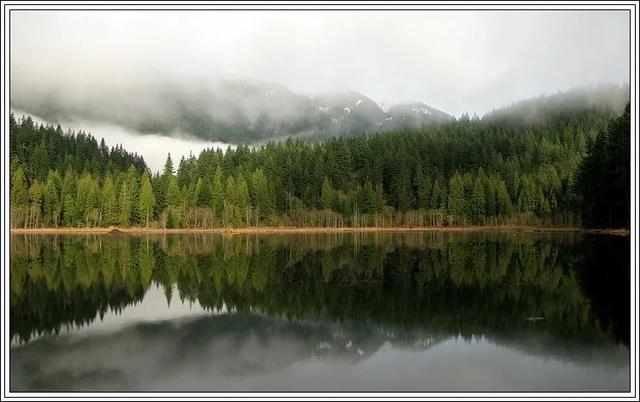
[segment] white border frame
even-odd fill
[[[341,2],[331,1],[307,3],[267,2],[190,2],[186,4],[167,2],[147,3],[109,2],[79,3],[57,2],[39,3],[19,1],[2,1],[1,73],[3,81],[1,105],[2,109],[1,173],[2,177],[1,247],[2,253],[2,317],[1,324],[2,354],[0,390],[3,400],[39,399],[56,400],[78,400],[147,399],[170,400],[230,399],[245,400],[261,399],[270,400],[294,399],[325,400],[341,399],[366,400],[392,399],[407,400],[417,399],[478,400],[522,399],[527,400],[567,399],[601,400],[637,399],[637,340],[638,333],[637,310],[637,290],[638,280],[636,272],[637,222],[636,205],[637,140],[636,135],[631,135],[631,259],[631,286],[630,388],[629,393],[542,393],[520,392],[398,393],[385,392],[351,393],[330,392],[324,393],[290,392],[263,393],[259,392],[191,393],[159,393],[135,392],[101,393],[70,392],[62,393],[16,393],[9,390],[9,315],[9,217],[9,146],[10,84],[9,80],[10,58],[10,11],[16,9],[27,10],[50,9],[54,8],[59,10],[88,9],[104,10],[115,9],[161,10],[182,9],[252,9],[279,10],[292,8],[321,10],[360,9],[390,10],[415,9],[431,10],[448,9],[461,10],[478,9],[487,10],[506,9],[516,11],[526,9],[582,10],[617,9],[630,11],[630,75],[629,80],[631,111],[631,133],[637,134],[638,105],[637,100],[637,52],[638,34],[637,25],[639,5],[637,1],[605,2],[563,2],[535,1],[522,4],[513,3],[444,1],[433,4],[425,2],[371,3]]]

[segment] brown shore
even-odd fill
[[[116,227],[96,228],[17,228],[10,228],[11,234],[114,234],[118,233],[131,234],[186,234],[209,233],[236,234],[275,234],[298,233],[375,232],[455,232],[488,231],[537,232],[575,232],[626,236],[630,235],[629,229],[587,229],[579,227],[557,226],[530,226],[502,225],[500,226],[460,226],[452,227],[448,226],[426,227],[338,227],[334,228],[320,227],[255,227],[233,228],[190,228],[172,229],[137,227],[123,228]]]

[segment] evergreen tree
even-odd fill
[[[583,221],[587,226],[602,227],[630,227],[630,151],[630,138],[631,134],[630,125],[630,106],[628,103],[621,116],[611,120],[607,127],[599,132],[594,141],[587,146],[586,155],[579,168],[575,186],[580,199],[581,212]]]
[[[131,224],[132,212],[131,198],[130,191],[128,187],[128,182],[124,181],[121,187],[118,199],[118,224],[123,227],[127,227]]]
[[[456,172],[449,181],[449,188],[448,209],[449,221],[454,224],[460,224],[464,223],[465,217],[465,205],[464,182],[462,176]]]
[[[211,206],[215,217],[221,218],[224,206],[225,198],[225,188],[223,184],[223,174],[220,165],[217,165],[215,174],[213,180],[212,189]]]
[[[176,207],[180,206],[181,202],[181,193],[177,183],[177,179],[172,176],[169,180],[167,188],[166,196],[165,198],[167,203],[167,207]]]
[[[44,191],[44,216],[45,224],[55,227],[58,227],[62,210],[59,195],[58,180],[56,179],[56,175],[53,171],[49,171]]]
[[[24,207],[28,204],[29,196],[28,190],[25,177],[23,170],[19,167],[14,173],[12,178],[11,187],[11,195],[10,199],[13,206],[20,207]]]
[[[73,226],[74,220],[74,216],[76,215],[74,201],[72,195],[69,193],[64,196],[63,201],[63,224],[68,227]]]
[[[263,169],[256,169],[252,175],[251,181],[252,193],[252,203],[258,214],[262,214],[262,216],[268,216],[272,214],[275,206],[273,198],[271,194],[266,176],[262,170]]]
[[[100,212],[101,220],[102,224],[108,226],[116,224],[117,218],[117,212],[115,187],[111,175],[108,173],[104,181],[104,182],[100,199]]]
[[[149,177],[148,173],[145,171],[143,174],[141,181],[141,189],[139,199],[139,208],[141,219],[141,223],[143,222],[148,227],[153,214],[155,203],[155,198]]]
[[[131,222],[136,223],[140,223],[139,204],[139,199],[140,185],[139,181],[138,172],[134,166],[130,165],[127,171],[126,178],[128,194],[129,194],[129,204],[131,207]]]
[[[322,200],[322,204],[323,208],[327,210],[331,210],[334,204],[334,189],[326,176],[323,181],[321,196]]]
[[[436,209],[441,208],[446,206],[446,197],[443,193],[443,189],[440,184],[437,178],[434,183],[431,195],[430,206],[431,209]]]
[[[497,214],[503,217],[509,216],[512,212],[513,209],[511,200],[508,193],[507,188],[503,180],[498,180],[496,187],[496,210]]]
[[[474,183],[472,196],[471,201],[472,217],[475,224],[483,224],[486,214],[486,196],[484,186],[484,181],[481,176],[478,176]]]

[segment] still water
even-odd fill
[[[120,235],[12,236],[10,284],[10,391],[229,391],[233,390],[290,391],[623,391],[629,390],[629,237],[556,233],[475,233],[407,233],[240,235],[215,234],[138,236]]]

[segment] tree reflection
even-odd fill
[[[39,334],[58,333],[62,328],[87,325],[108,311],[119,311],[142,300],[150,285],[159,284],[164,290],[168,304],[174,298],[198,303],[213,312],[223,308],[241,313],[258,312],[291,320],[320,319],[341,322],[358,322],[411,330],[427,330],[433,336],[499,335],[534,328],[546,329],[559,338],[621,341],[628,345],[628,322],[610,306],[628,305],[628,279],[605,281],[610,288],[603,293],[591,268],[595,261],[607,261],[622,272],[628,269],[628,240],[623,238],[587,238],[573,234],[523,234],[483,232],[479,233],[391,233],[256,235],[230,236],[213,234],[149,236],[108,235],[96,236],[11,236],[11,335],[14,340],[26,341]]]

